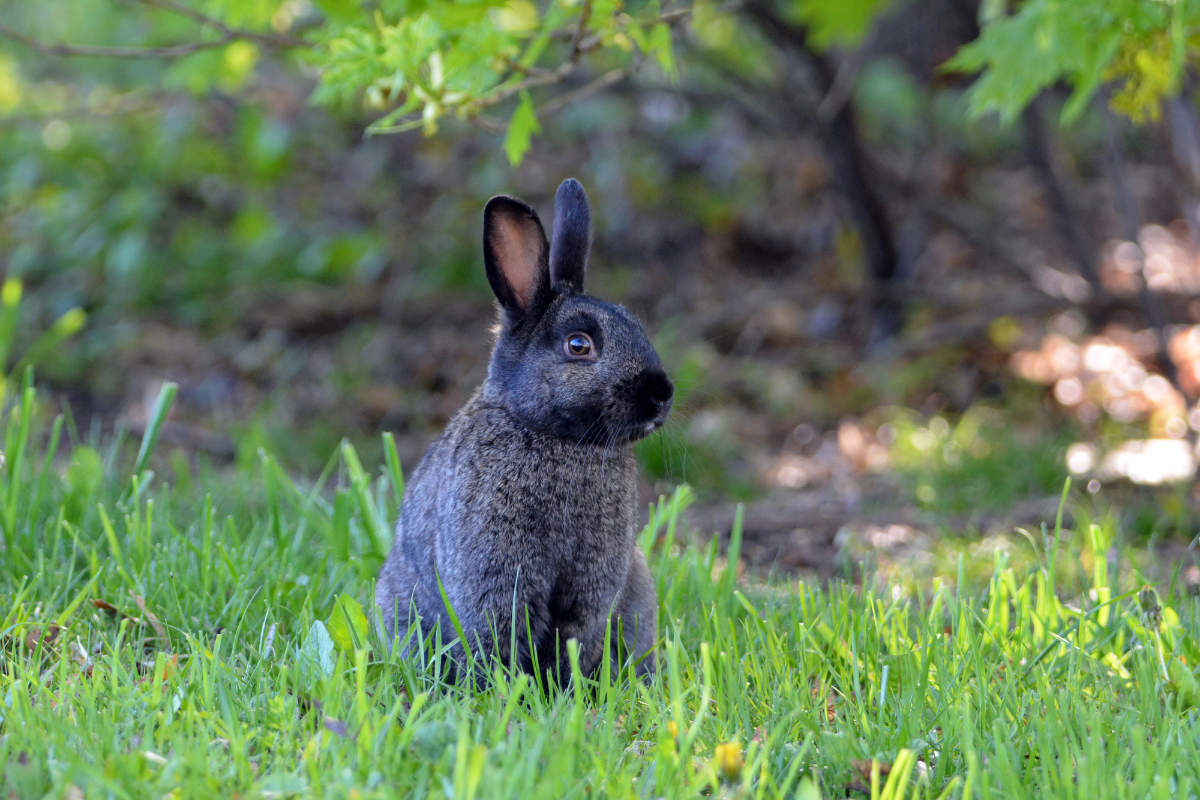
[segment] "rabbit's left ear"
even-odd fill
[[[548,246],[543,229],[535,211],[524,203],[514,198],[502,195],[491,198],[485,207],[483,239],[486,275],[495,295],[513,322],[519,322],[544,304],[549,296],[547,258]]]
[[[568,178],[561,183],[556,193],[553,235],[549,257],[551,284],[555,291],[562,294],[577,294],[583,291],[584,276],[590,245],[590,212],[587,195],[580,183],[575,178]]]

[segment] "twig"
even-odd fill
[[[535,75],[545,75],[552,71],[532,65],[528,66],[521,64],[516,60],[510,56],[504,56],[504,62],[505,66],[510,73],[515,73],[528,76]]]
[[[279,34],[258,32],[244,29],[230,27],[217,18],[206,14],[176,0],[135,0],[135,2],[169,11],[192,20],[205,27],[210,27],[225,36],[253,41],[269,46],[286,48],[293,47],[309,47],[309,43],[301,39]]]
[[[774,110],[789,102],[789,98],[782,95],[778,88],[759,81],[752,81],[725,62],[717,53],[694,42],[685,42],[684,46],[691,60],[702,64],[713,71],[717,77],[732,86],[735,91],[728,92],[724,97],[740,107],[746,115],[758,124],[771,126],[779,132],[785,131],[794,136],[803,129],[799,127],[804,121],[797,118],[790,125],[780,122],[775,115],[754,106],[749,102],[751,98],[757,99]]]
[[[506,132],[508,128],[508,124],[501,120],[482,114],[476,114],[466,118],[469,123],[489,134],[502,134]]]
[[[1024,318],[1044,315],[1076,307],[1074,303],[1065,299],[1039,294],[1032,297],[1024,297],[1014,300],[1006,299],[990,303],[987,308],[980,310],[970,310],[929,326],[920,336],[901,341],[894,339],[874,349],[859,364],[863,368],[880,363],[893,363],[952,345],[977,340],[986,333],[995,321],[1004,317]]]
[[[538,116],[544,118],[559,112],[568,106],[618,83],[632,74],[636,68],[632,65],[612,69],[590,80],[573,90],[560,94],[542,105],[538,111]],[[474,114],[466,118],[470,123],[488,133],[499,134],[506,132],[509,126],[506,122],[481,114]]]
[[[578,19],[571,27],[552,32],[552,38],[562,40],[569,35],[570,49],[566,59],[554,69],[527,66],[508,60],[506,64],[509,74],[525,76],[520,80],[508,84],[509,75],[489,94],[453,105],[448,110],[482,130],[492,133],[501,133],[507,130],[508,124],[482,114],[484,110],[497,106],[523,92],[564,82],[576,72],[585,54],[601,46],[604,40],[598,35],[586,36],[592,12],[592,0],[583,0]],[[618,83],[636,71],[640,64],[635,53],[634,63],[628,66],[613,69],[599,75],[577,88],[552,99],[539,110],[543,116],[557,112],[571,103]],[[691,17],[692,9],[674,9],[662,12],[651,21],[632,23],[638,25],[677,24]],[[718,11],[732,10],[741,6],[741,0],[734,0]],[[173,0],[138,0],[144,2],[173,2]]]
[[[0,128],[9,125],[30,122],[35,123],[55,119],[66,119],[84,117],[94,118],[153,112],[161,109],[161,100],[172,98],[168,92],[147,97],[137,96],[118,98],[115,103],[106,106],[98,104],[82,104],[41,111],[0,115]]]
[[[592,8],[592,4],[591,0],[584,0],[580,13],[580,17],[571,41],[571,55],[570,60],[574,63],[578,62],[581,52],[581,43],[589,21]]]
[[[600,46],[601,40],[598,36],[584,37],[587,23],[590,19],[591,7],[591,0],[585,0],[578,23],[574,27],[571,42],[571,51],[567,59],[556,68],[530,75],[524,79],[494,92],[471,103],[471,109],[480,110],[497,105],[522,92],[559,83],[569,77],[577,68],[584,54]],[[690,17],[690,10],[681,9],[660,14],[653,23],[675,24]],[[609,80],[614,83],[620,78]]]
[[[18,42],[31,49],[50,55],[62,57],[82,57],[171,59],[206,50],[222,47],[234,41],[248,41],[275,48],[298,48],[310,46],[308,42],[292,37],[231,27],[220,20],[173,0],[135,0],[140,4],[170,12],[185,17],[217,32],[218,38],[152,47],[136,47],[101,45],[88,45],[44,42],[0,23],[0,35]]]
[[[883,159],[872,159],[871,164],[872,175],[891,192],[900,197],[915,198],[919,211],[930,216],[933,221],[953,232],[982,255],[990,258],[990,267],[998,268],[1028,281],[1028,287],[1042,296],[1062,300],[1061,293],[1051,293],[1038,284],[1038,274],[1049,257],[1035,254],[1030,245],[1023,241],[1017,229],[997,223],[1006,216],[996,209],[988,209],[982,212],[973,211],[970,206],[961,206],[925,198],[917,181],[901,173],[894,164]]]
[[[618,83],[631,75],[635,69],[634,65],[624,67],[614,68],[600,75],[577,88],[559,95],[543,105],[539,112],[543,117],[556,113],[569,105],[599,92]]]
[[[232,40],[224,37],[219,39],[184,43],[159,47],[130,47],[95,45],[75,45],[47,43],[25,35],[12,29],[4,24],[0,24],[0,35],[16,41],[29,48],[48,55],[64,57],[150,58],[176,58],[197,52],[224,46]]]
[[[689,18],[693,13],[692,9],[683,8],[664,11],[654,19],[638,24],[647,25],[665,24],[673,26]],[[580,52],[587,52],[598,47],[602,40],[598,34],[579,40],[578,45]],[[730,2],[715,11],[716,14],[726,13],[739,8],[742,4],[741,0]],[[568,34],[565,29],[552,34],[552,38],[562,41],[570,37],[574,48],[575,42],[575,33]]]

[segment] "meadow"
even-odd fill
[[[1200,49],[1200,3],[1118,0],[1007,3],[971,0],[476,0],[454,3],[330,0],[0,0],[0,798],[626,798],[1190,798],[1200,796],[1200,578],[1195,445],[1200,433]],[[405,474],[482,378],[495,309],[480,255],[480,209],[498,192],[526,198],[549,219],[555,185],[571,174],[585,183],[596,211],[588,291],[624,303],[644,321],[678,391],[670,426],[636,448],[648,503],[640,536],[659,591],[658,675],[646,684],[617,669],[547,687],[498,663],[485,690],[448,684],[437,665],[399,659],[379,629],[372,592],[401,505]]]
[[[155,453],[156,438],[174,392],[167,386],[144,437],[99,437],[76,431],[70,417],[50,417],[26,372],[24,385],[10,387],[0,491],[0,797],[31,797],[866,797],[875,798],[1194,797],[1200,790],[1197,601],[1174,573],[1152,585],[1115,546],[1113,528],[1101,522],[1073,531],[1052,520],[995,554],[983,581],[966,578],[980,567],[962,553],[955,573],[915,584],[870,575],[822,584],[780,575],[763,579],[739,571],[739,526],[726,549],[698,542],[685,530],[686,485],[653,505],[639,541],[650,557],[660,597],[659,675],[645,684],[622,672],[574,677],[568,690],[548,689],[497,664],[486,691],[446,684],[438,673],[391,655],[373,614],[372,586],[403,490],[402,470],[386,435],[380,464],[366,464],[344,443],[314,480],[295,480],[267,451],[242,452],[234,469]]]

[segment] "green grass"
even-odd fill
[[[1030,420],[1034,415],[1017,408],[999,409],[977,404],[952,422],[941,414],[925,420],[909,410],[900,409],[891,414],[889,421],[894,437],[891,447],[892,466],[911,491],[916,503],[921,509],[958,514],[984,510],[1004,510],[1029,497],[1052,495],[1062,484],[1067,446],[1078,437],[1066,425]]]
[[[1105,556],[1114,532],[1099,525],[1083,532],[1043,530],[1034,563],[1017,569],[997,555],[989,580],[973,586],[950,575],[912,595],[887,585],[753,583],[736,577],[736,534],[729,562],[712,547],[680,546],[679,512],[690,496],[686,488],[657,504],[639,542],[650,551],[661,603],[660,675],[648,685],[609,675],[584,691],[540,693],[527,678],[497,669],[495,688],[480,693],[447,685],[390,655],[365,613],[403,480],[386,441],[382,464],[362,464],[350,446],[341,447],[319,479],[297,484],[267,452],[228,475],[197,466],[173,485],[153,473],[152,445],[81,442],[46,415],[27,379],[6,411],[0,515],[0,797],[765,797],[979,798],[1048,797],[1190,797],[1200,791],[1197,601],[1166,584],[1149,593],[1135,574],[1109,575]]]

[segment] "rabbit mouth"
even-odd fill
[[[626,425],[623,432],[629,442],[637,441],[652,434],[662,427],[666,421],[665,415],[661,418],[656,418],[648,421],[635,423]]]

